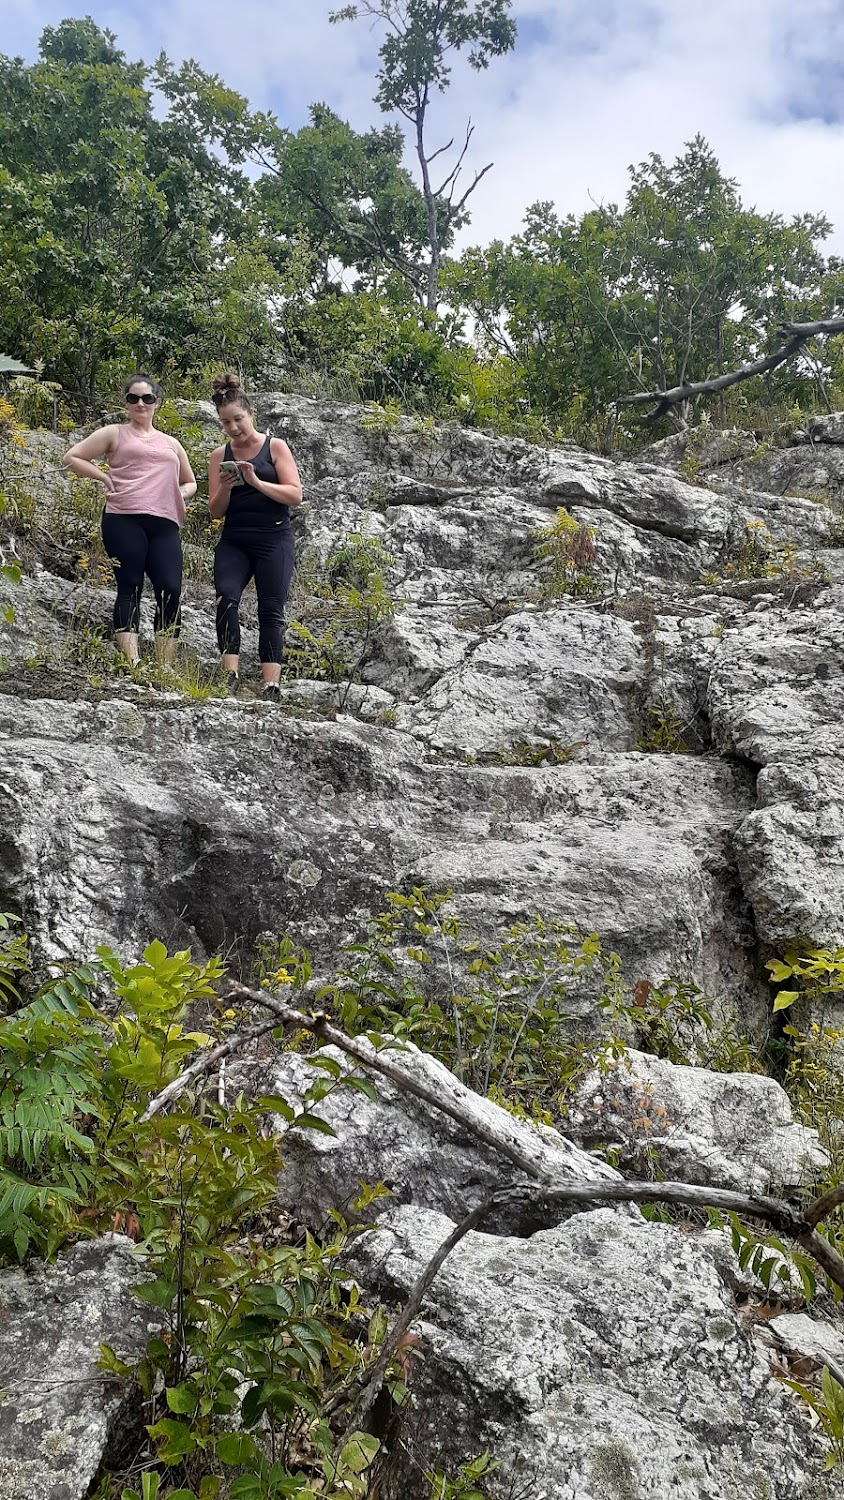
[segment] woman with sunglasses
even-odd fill
[[[102,484],[107,492],[102,522],[103,543],[114,568],[117,591],[113,617],[116,644],[132,666],[138,666],[140,601],[146,574],[150,579],[156,599],[155,626],[157,659],[163,663],[171,662],[179,630],[182,575],[182,553],[180,532],[185,516],[185,502],[195,494],[197,486],[187,455],[180,442],[154,428],[153,419],[162,397],[159,385],[145,374],[136,374],[123,384],[128,421],[104,426],[68,450],[62,462],[75,474]],[[106,459],[109,466],[104,470],[94,461]]]

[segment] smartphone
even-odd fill
[[[220,472],[233,472],[237,473],[238,477],[242,478],[240,467],[237,462],[230,460],[223,460],[220,464]]]

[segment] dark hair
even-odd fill
[[[245,392],[241,388],[240,376],[233,372],[227,372],[215,377],[212,383],[212,394],[211,399],[218,411],[227,406],[234,405],[250,413],[253,411]]]
[[[139,383],[145,383],[150,387],[154,394],[158,403],[162,398],[162,388],[155,380],[146,373],[139,372],[134,374],[123,383],[123,394],[124,400],[134,384]]]

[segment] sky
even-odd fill
[[[518,233],[526,209],[537,200],[551,200],[561,214],[586,212],[592,204],[624,201],[628,167],[655,152],[670,162],[698,132],[710,142],[726,174],[738,180],[745,205],[785,215],[824,212],[836,229],[826,248],[844,253],[844,0],[706,0],[688,5],[672,0],[512,0],[520,32],[514,52],[478,75],[456,59],[451,90],[432,107],[431,146],[462,136],[469,117],[475,126],[466,172],[495,163],[471,199],[472,221],[462,244],[483,244]],[[309,102],[324,101],[360,130],[385,121],[373,98],[378,39],[365,22],[330,26],[327,15],[337,0],[224,0],[80,0],[0,0],[0,52],[34,61],[42,28],[70,15],[86,14],[113,31],[127,57],[153,59],[163,48],[175,62],[191,56],[260,108],[272,110],[282,123],[294,129],[306,121]]]

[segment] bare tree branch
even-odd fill
[[[429,165],[439,156],[451,148],[454,143],[454,136],[449,141],[439,148],[438,148],[427,158]]]
[[[476,174],[472,182],[463,195],[456,204],[451,204],[450,221],[460,213],[469,197],[474,191],[487,172],[493,167],[494,163],[490,162]]]
[[[446,1259],[456,1245],[484,1219],[499,1195],[491,1193],[467,1214],[440,1245],[416,1282],[401,1312],[396,1318],[374,1364],[358,1376],[355,1382],[361,1393],[353,1400],[352,1410],[347,1420],[347,1432],[353,1425],[360,1426],[377,1398],[392,1360],[398,1350],[402,1336],[419,1313],[425,1296]],[[345,1405],[352,1398],[354,1387],[347,1386],[336,1393],[327,1407],[327,1415]]]
[[[467,126],[465,141],[454,166],[441,185],[436,191],[436,196],[441,197],[449,185],[453,185],[457,177],[469,146],[474,127],[470,119]],[[429,157],[429,163],[435,158]],[[453,144],[452,140],[449,145]]]
[[[702,381],[684,384],[668,389],[617,397],[617,404],[637,405],[658,403],[662,412],[674,404],[686,401],[703,394],[716,393],[727,389],[735,384],[776,368],[794,355],[811,335],[801,334],[792,337],[787,344],[771,354],[726,374]]]
[[[816,1224],[844,1201],[844,1186],[826,1193],[803,1211],[781,1199],[674,1181],[638,1182],[597,1175],[591,1182],[562,1183],[549,1165],[547,1152],[539,1147],[535,1153],[503,1124],[491,1125],[482,1099],[449,1075],[437,1088],[419,1080],[383,1051],[379,1051],[366,1037],[351,1038],[334,1026],[324,1013],[307,1014],[262,991],[233,983],[226,994],[269,1010],[276,1019],[249,1028],[200,1056],[150,1102],[140,1121],[148,1121],[221,1058],[278,1025],[306,1030],[355,1059],[361,1066],[382,1075],[401,1089],[455,1120],[477,1138],[500,1152],[538,1185],[505,1189],[494,1201],[502,1202],[526,1195],[546,1203],[659,1202],[694,1208],[714,1208],[763,1220],[798,1241],[817,1259],[832,1280],[844,1289],[844,1260],[816,1231]]]
[[[231,1034],[224,1042],[203,1052],[175,1079],[156,1096],[152,1099],[139,1119],[139,1123],[145,1123],[159,1113],[163,1108],[181,1095],[193,1082],[213,1070],[216,1064],[271,1031],[279,1028],[279,1020],[273,1019],[258,1023],[238,1033]]]
[[[662,416],[673,405],[687,401],[701,395],[719,393],[738,383],[773,370],[794,356],[810,338],[820,335],[833,335],[844,332],[844,317],[835,317],[804,323],[783,323],[778,331],[787,338],[787,342],[771,354],[724,374],[694,383],[684,383],[669,389],[654,390],[616,398],[618,404],[636,405],[657,404],[653,417]]]
[[[806,338],[818,335],[832,335],[844,332],[844,317],[833,317],[806,323],[783,323],[780,327],[780,332],[784,334],[798,334],[802,337]]]

